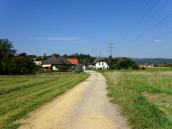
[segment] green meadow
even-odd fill
[[[18,120],[24,117],[31,111],[32,111],[42,105],[68,90],[87,78],[89,76],[86,74],[66,74],[48,73],[44,73],[42,74],[33,75],[21,76],[0,76],[0,129],[13,129],[18,128],[19,124]]]
[[[167,69],[148,69],[144,71],[114,71],[108,72],[108,71],[103,73],[107,80],[108,88],[108,96],[111,98],[112,102],[117,103],[120,105],[121,109],[126,117],[128,118],[129,125],[130,125],[132,129],[172,129],[172,73],[171,68]]]

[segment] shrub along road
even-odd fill
[[[60,97],[30,114],[30,116],[24,120],[22,120],[22,124],[24,124],[18,129],[128,129],[127,123],[125,119],[121,116],[118,106],[114,105],[112,105],[106,95],[106,87],[105,78],[99,73],[94,72],[90,72],[91,76],[85,81],[81,83],[77,86],[72,89],[65,94],[61,96]]]

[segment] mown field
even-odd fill
[[[113,102],[118,103],[123,111],[124,115],[128,118],[129,124],[133,129],[172,129],[172,71],[168,70],[170,71],[165,70],[161,71],[160,69],[150,69],[152,70],[140,71],[117,71],[105,72],[103,73],[107,79],[108,88],[109,94],[108,94],[111,98]]]
[[[25,76],[0,76],[0,129],[13,129],[18,128],[19,124],[18,120],[22,118],[27,115],[27,113],[35,109],[45,103],[52,100],[54,98],[63,93],[88,77],[88,75],[86,74],[64,74],[58,75],[55,73],[48,73],[46,74],[31,75]]]

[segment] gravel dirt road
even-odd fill
[[[20,128],[18,129],[130,129],[127,125],[127,121],[126,120],[121,114],[118,106],[111,103],[110,102],[107,96],[105,79],[100,73],[92,72],[89,72],[91,75],[88,79],[78,85],[53,101],[33,112],[24,120],[22,120],[22,124]]]

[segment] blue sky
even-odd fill
[[[107,46],[108,42],[112,42],[114,47],[113,56],[140,57],[153,57],[172,58],[172,1],[170,0],[0,0],[0,38],[7,38],[13,42],[15,48],[20,52],[26,52],[29,54],[43,55],[43,53],[49,54],[56,53],[64,54],[79,53],[87,53],[96,56],[102,55],[103,56],[107,56]]]

